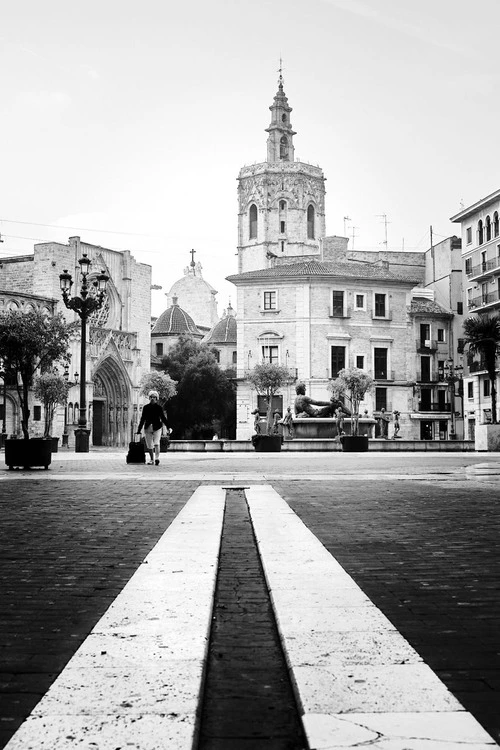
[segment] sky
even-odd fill
[[[2,4],[0,11],[1,152],[0,171],[0,257],[31,253],[36,241],[67,241],[69,236],[117,250],[130,249],[137,261],[152,265],[152,303],[154,316],[167,307],[166,293],[188,265],[194,248],[205,279],[218,290],[218,315],[236,298],[235,287],[224,278],[237,272],[237,177],[241,166],[265,161],[267,129],[282,57],[284,88],[291,107],[296,159],[321,166],[326,177],[326,234],[350,236],[350,248],[377,250],[390,250],[427,250],[432,226],[434,242],[461,231],[449,217],[499,188],[498,152],[499,90],[497,48],[500,7],[498,0],[329,0],[193,0],[143,0],[139,3],[128,0],[18,0]]]

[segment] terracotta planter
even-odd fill
[[[33,438],[28,440],[22,439],[9,439],[5,441],[5,462],[9,469],[16,467],[28,468],[33,467],[43,467],[47,469],[51,462],[52,448],[52,438]]]
[[[252,438],[252,444],[257,452],[280,452],[283,439],[281,435],[254,435]]]
[[[363,452],[368,451],[369,443],[368,436],[364,435],[359,435],[351,436],[345,435],[341,437],[342,448],[344,452]]]

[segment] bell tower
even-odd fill
[[[296,133],[292,128],[290,117],[292,111],[285,93],[282,71],[280,66],[277,92],[270,108],[272,119],[267,131],[267,161],[241,168],[238,178],[238,272],[258,270],[282,263],[290,263],[320,258],[320,239],[325,236],[325,179],[321,168],[295,160],[293,139]]]

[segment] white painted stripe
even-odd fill
[[[473,717],[468,714],[416,652],[277,493],[268,485],[246,490],[252,520],[282,642],[301,711],[304,727],[310,748],[316,750],[335,750],[367,744],[385,750],[400,750],[404,748],[462,748],[465,741],[469,750],[486,750],[497,745]]]
[[[204,486],[197,489],[84,642],[46,694],[6,747],[10,750],[68,750],[75,747],[111,750],[121,747],[131,750],[191,750],[196,732],[196,717],[209,638],[226,492],[216,486]]]

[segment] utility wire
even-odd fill
[[[112,234],[141,237],[160,238],[163,236],[161,235],[129,232],[101,229],[93,229],[81,227],[69,226],[65,225],[47,224],[23,221],[19,221],[0,218],[0,222],[4,222],[9,223],[25,225],[46,227],[56,229],[66,229],[77,230],[87,232],[92,232]]]

